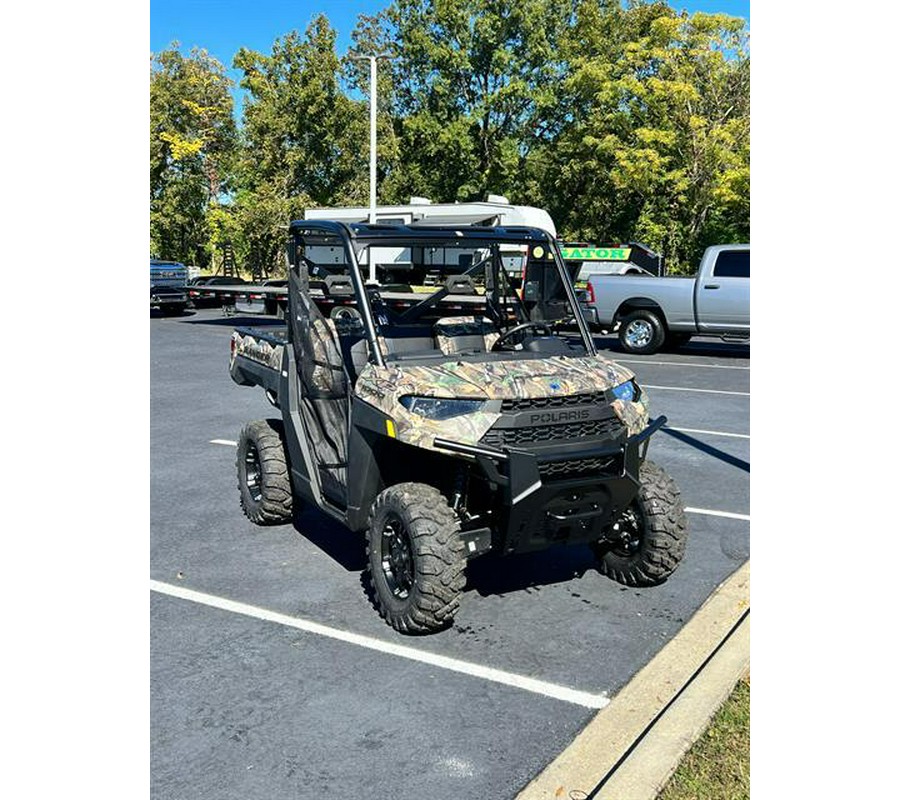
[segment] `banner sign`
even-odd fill
[[[587,261],[625,261],[629,260],[631,252],[631,248],[601,248],[579,247],[562,247],[561,252],[564,260]]]

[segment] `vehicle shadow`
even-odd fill
[[[465,591],[475,591],[483,597],[532,590],[582,577],[588,572],[596,569],[596,558],[588,546],[558,546],[542,552],[502,556],[498,554],[488,554],[472,561],[467,566]],[[356,572],[365,591],[371,595],[372,589],[366,573],[367,561],[364,535],[353,532],[317,509],[308,506],[294,516],[293,525],[296,532],[319,549],[348,572]]]
[[[186,324],[211,326],[214,327],[235,327],[239,326],[256,327],[284,327],[286,323],[282,320],[268,316],[244,315],[243,316],[213,317],[202,317],[195,319],[182,319]]]
[[[582,578],[588,571],[596,570],[597,562],[593,553],[586,545],[554,547],[541,552],[502,556],[491,553],[470,562],[466,570],[467,580],[466,590],[475,592],[484,597],[523,591],[534,591],[553,584],[566,583],[576,578]]]
[[[295,531],[331,558],[348,572],[361,572],[366,566],[366,556],[365,539],[362,534],[351,532],[348,528],[312,506],[305,505],[300,511],[295,513],[292,521]]]
[[[749,473],[751,468],[749,463],[683,432],[669,428],[663,427],[660,431],[722,461]]]
[[[740,359],[750,359],[750,345],[736,342],[724,342],[713,339],[709,340],[694,340],[673,350],[660,351],[649,358],[670,355],[690,355],[719,356]],[[635,358],[643,358],[643,356],[627,353],[616,337],[594,336],[595,346],[600,349]]]
[[[197,313],[192,309],[186,309],[179,311],[168,311],[164,312],[162,309],[152,308],[150,310],[150,319],[175,319],[182,320]]]

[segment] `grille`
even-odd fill
[[[618,456],[608,456],[595,458],[550,462],[539,464],[539,471],[542,478],[563,478],[595,474],[618,474]]]
[[[506,400],[502,400],[502,411],[521,411],[535,409],[566,407],[582,404],[593,404],[606,403],[607,399],[604,392],[594,392],[572,395]]]
[[[486,445],[493,446],[516,445],[548,441],[597,438],[613,438],[623,431],[623,425],[616,417],[606,419],[564,424],[504,429],[505,428],[492,428],[482,437],[481,442]]]

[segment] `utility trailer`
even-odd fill
[[[376,208],[377,225],[422,228],[441,226],[477,227],[524,226],[540,229],[555,237],[557,228],[545,209],[511,204],[505,196],[489,194],[485,201],[462,203],[433,203],[429,198],[411,197],[409,204],[380,206]],[[403,309],[418,301],[410,286],[413,263],[432,268],[430,276],[427,269],[423,281],[435,280],[446,258],[446,248],[430,248],[422,252],[413,252],[410,247],[377,247],[362,253],[361,265],[366,278],[380,285],[385,301]],[[217,286],[203,285],[195,290],[197,297],[216,297],[226,315],[241,314],[263,314],[284,318],[287,310],[288,294],[285,281],[269,281],[262,284],[222,284]],[[360,207],[311,208],[305,212],[304,219],[338,221],[347,224],[369,222],[370,208]],[[502,255],[505,267],[511,275],[522,277],[528,248],[511,243],[506,245]],[[465,267],[475,256],[475,251],[454,248],[453,253],[460,266]],[[312,254],[322,263],[333,262],[340,254],[334,249],[320,249]],[[585,302],[583,310],[589,315],[593,315],[593,308]]]

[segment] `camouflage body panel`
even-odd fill
[[[456,352],[452,340],[457,337],[468,336],[479,336],[483,338],[485,351],[489,351],[499,338],[500,334],[488,319],[471,316],[462,316],[458,317],[445,317],[436,321],[434,325],[435,342],[442,353],[449,354]]]
[[[265,340],[258,339],[248,334],[241,334],[236,330],[232,334],[233,347],[232,352],[232,365],[235,358],[239,355],[276,370],[281,370],[283,354],[283,345],[275,345]]]
[[[338,334],[334,320],[317,317],[310,325],[313,367],[310,378],[311,384],[321,391],[327,393],[342,393],[345,389],[343,371],[343,360],[337,344]]]
[[[499,410],[484,410],[445,420],[431,420],[409,412],[399,401],[405,394],[443,398],[490,400],[518,400],[576,395],[608,390],[634,377],[631,371],[600,356],[568,357],[559,356],[524,361],[472,362],[450,361],[434,366],[367,365],[360,373],[354,390],[360,398],[380,410],[393,420],[398,440],[418,446],[432,449],[435,436],[471,445],[477,443],[500,416]],[[643,392],[639,402],[614,401],[612,407],[632,436],[647,425],[646,396]]]
[[[647,426],[649,417],[649,404],[646,394],[643,389],[639,401],[625,401],[617,399],[612,402],[612,407],[619,418],[627,428],[629,436],[639,433]]]

